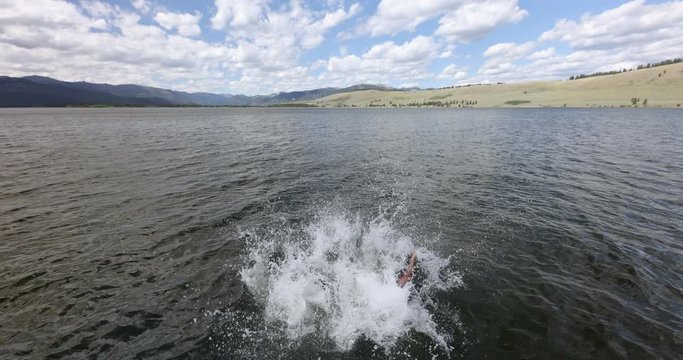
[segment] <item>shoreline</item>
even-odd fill
[[[460,108],[571,108],[683,108],[683,63],[666,65],[606,75],[594,76],[571,80],[554,80],[457,86],[435,89],[410,91],[400,90],[386,91],[368,90],[335,94],[315,100],[292,102],[291,104],[300,103],[322,107],[354,107],[369,108],[376,107],[421,108],[425,107]]]

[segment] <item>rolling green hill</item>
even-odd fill
[[[341,93],[305,102],[320,107],[474,107],[482,108],[501,107],[665,107],[673,108],[683,107],[683,63],[675,64],[636,70],[610,75],[590,77],[577,80],[539,81],[489,85],[477,85],[431,90],[403,91],[388,91],[370,90]]]

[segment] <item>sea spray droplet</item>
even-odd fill
[[[395,230],[391,222],[380,217],[371,221],[351,220],[340,213],[322,212],[302,231],[290,231],[272,232],[267,236],[249,233],[246,266],[241,272],[244,283],[264,309],[264,319],[269,323],[280,327],[288,340],[296,341],[305,336],[318,336],[331,339],[339,350],[349,350],[359,338],[364,337],[385,348],[391,348],[412,329],[428,335],[439,346],[448,349],[446,336],[440,334],[425,304],[430,302],[429,295],[435,291],[448,289],[461,283],[460,276],[448,272],[449,261],[414,243],[412,239]],[[406,265],[406,257],[413,249],[417,249],[419,267],[423,275],[419,285],[410,283],[403,288],[396,286],[396,276]]]

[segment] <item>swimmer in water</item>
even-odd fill
[[[402,288],[406,285],[405,284],[411,280],[413,276],[414,267],[415,267],[416,256],[416,252],[414,249],[411,253],[411,256],[408,264],[405,270],[399,277],[397,280],[397,285]]]

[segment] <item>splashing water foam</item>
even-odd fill
[[[322,335],[330,339],[342,351],[350,350],[357,339],[364,337],[387,349],[392,347],[412,329],[428,335],[448,353],[447,336],[440,334],[428,308],[430,293],[459,286],[462,282],[459,275],[448,270],[449,259],[443,259],[427,249],[415,245],[411,239],[392,228],[391,221],[380,218],[365,223],[357,219],[353,220],[338,213],[327,212],[320,215],[301,233],[267,237],[249,235],[247,258],[249,266],[241,270],[242,280],[256,299],[265,308],[264,317],[268,323],[281,325],[288,340],[297,340],[308,335]],[[403,288],[396,285],[397,276],[406,266],[407,255],[415,248],[418,253],[417,277]]]

